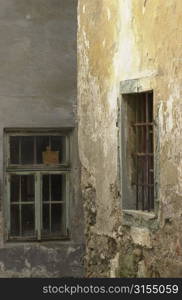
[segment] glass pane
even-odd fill
[[[62,163],[66,161],[66,138],[63,136],[51,136],[51,150],[54,151],[58,151],[59,153],[59,163]]]
[[[48,154],[48,161],[54,161],[47,164],[51,164],[64,163],[66,160],[66,136],[10,136],[10,163],[13,164],[41,164],[45,163],[43,160],[43,153],[47,151],[51,151]],[[56,160],[56,156],[59,155]],[[36,149],[34,148],[36,144]]]
[[[49,201],[49,175],[43,175],[43,179],[42,188],[43,201]]]
[[[51,232],[55,233],[57,232],[63,234],[65,234],[65,216],[66,216],[64,207],[66,206],[61,204],[52,204],[51,207]]]
[[[51,201],[62,201],[66,200],[64,198],[65,182],[65,176],[63,175],[51,175]]]
[[[11,136],[10,139],[10,163],[13,164],[19,164],[19,137],[15,136]]]
[[[64,235],[66,234],[66,215],[65,204],[54,204],[48,205],[50,204],[44,204],[43,207],[43,230],[45,234],[56,233]]]
[[[43,229],[45,232],[49,232],[50,230],[49,214],[49,208],[50,208],[49,204],[43,204]]]
[[[24,164],[33,164],[34,162],[34,137],[30,136],[22,136],[21,139],[21,163]]]
[[[49,136],[37,136],[36,139],[36,146],[37,162],[38,164],[42,164],[43,162],[43,152],[45,152],[46,151],[48,146],[49,146]]]
[[[34,209],[34,205],[22,205],[22,235],[27,236],[32,236],[34,233],[35,223],[35,219],[34,215],[35,215]]]
[[[66,177],[67,176],[58,174],[60,175],[53,174],[55,175],[43,175],[42,191],[43,199],[44,203],[46,201],[65,201],[66,191]],[[51,189],[51,198],[49,195]]]
[[[14,236],[18,236],[20,233],[20,227],[19,212],[19,205],[11,205],[11,213],[10,211],[11,217],[10,215],[11,221],[11,235]]]
[[[16,175],[12,175],[10,178],[10,201],[13,202],[19,202],[19,198],[20,182],[20,176]]]
[[[32,202],[34,201],[34,175],[25,175],[21,176],[21,201],[23,202],[27,201]]]

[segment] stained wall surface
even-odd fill
[[[86,229],[86,267],[88,276],[154,277],[182,277],[182,238],[181,234],[182,216],[182,196],[181,121],[182,117],[181,94],[182,74],[181,70],[182,58],[181,54],[182,36],[182,25],[181,21],[182,5],[180,0],[159,1],[151,0],[80,0],[78,8],[78,84],[79,154],[81,162],[81,185],[85,209]],[[122,169],[120,155],[121,146],[120,141],[120,122],[122,107],[122,91],[128,88],[135,78],[137,82],[137,88],[139,92],[153,90],[154,94],[155,147],[155,212],[124,211],[122,207]]]
[[[19,0],[0,0],[0,38],[1,42],[0,49],[0,170],[1,202],[7,199],[3,199],[3,128],[50,128],[75,127],[75,110],[77,93],[76,86],[76,42],[77,20],[77,0],[31,0],[27,1]],[[79,192],[79,165],[77,151],[77,132],[76,127],[73,136],[73,156],[72,173],[73,178],[71,190],[73,196],[70,204],[71,208],[71,240],[63,242],[17,243],[4,242],[4,212],[2,208],[0,218],[0,277],[41,277],[82,276],[83,268],[81,263],[83,250],[82,216]]]

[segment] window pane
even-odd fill
[[[19,202],[19,198],[20,182],[20,176],[16,175],[12,175],[10,178],[10,201],[13,202]]]
[[[34,175],[24,175],[22,176],[21,177],[21,201],[23,202],[27,201],[29,202],[33,202],[34,200]]]
[[[43,175],[43,179],[42,188],[43,201],[49,201],[49,175]]]
[[[66,216],[64,208],[66,206],[61,204],[52,204],[51,207],[51,232],[56,233],[56,232],[58,233],[65,234],[65,216]]]
[[[51,201],[62,201],[66,200],[64,198],[65,182],[65,176],[63,175],[51,175]]]
[[[34,163],[41,164],[55,164],[64,163],[66,160],[66,136],[10,136],[10,163],[13,164],[36,164]],[[43,153],[47,152],[49,150],[48,156],[43,159]],[[49,161],[46,163],[47,159]]]
[[[32,136],[22,136],[21,139],[21,163],[24,164],[33,164],[34,162],[34,137]]]
[[[54,175],[43,175],[42,193],[43,197],[43,202],[48,201],[65,201],[66,189],[66,176],[64,175],[58,175],[52,174]],[[49,194],[51,190],[51,195],[49,195]]]
[[[35,224],[34,226],[35,220],[34,214],[35,215],[34,209],[34,205],[22,205],[22,235],[27,236],[32,236],[34,233]]]
[[[18,164],[19,162],[19,137],[13,136],[11,136],[10,139],[10,163],[13,164]]]
[[[59,163],[62,163],[66,161],[66,138],[63,136],[51,136],[51,150],[54,151],[58,151],[59,153]]]
[[[19,210],[19,205],[11,205],[11,213],[10,211],[11,217],[11,235],[16,236],[18,236],[20,233],[20,225]]]
[[[46,151],[48,146],[49,146],[49,137],[47,136],[37,136],[36,139],[36,146],[37,162],[38,164],[42,164],[43,162],[43,152],[45,152]]]
[[[49,213],[50,209],[49,211],[50,205],[48,204],[43,204],[43,231],[48,233],[49,231],[50,233],[50,223],[49,219],[50,221]]]
[[[54,204],[48,205],[50,204],[44,204],[43,207],[43,230],[44,234],[56,233],[60,235],[65,235],[66,233],[66,221],[65,223],[66,217],[65,204],[60,204],[62,203],[58,204]]]

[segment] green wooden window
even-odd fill
[[[70,137],[69,133],[65,133],[53,132],[49,133],[43,132],[29,133],[23,132],[15,132],[6,134],[6,165],[5,184],[6,188],[5,195],[6,221],[6,230],[8,239],[19,240],[63,239],[69,238],[69,208],[71,167],[70,158]]]

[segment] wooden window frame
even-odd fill
[[[71,183],[71,138],[72,128],[60,129],[44,129],[18,129],[5,129],[4,140],[4,184],[5,182],[4,197],[5,221],[5,240],[10,241],[30,241],[53,240],[66,240],[70,239],[70,199],[71,195],[70,191]],[[16,165],[10,164],[10,136],[41,136],[46,136],[48,135],[53,136],[65,136],[66,140],[66,162],[61,164],[51,165],[38,164],[36,165]],[[35,191],[35,198],[34,202],[35,208],[35,235],[31,236],[12,236],[10,231],[11,229],[10,204],[10,175],[34,175]],[[53,175],[51,174],[66,175],[66,181],[65,206],[66,204],[65,213],[65,219],[66,235],[60,235],[50,234],[46,235],[42,233],[42,224],[43,220],[42,215],[43,202],[42,195],[42,176],[45,175]]]

